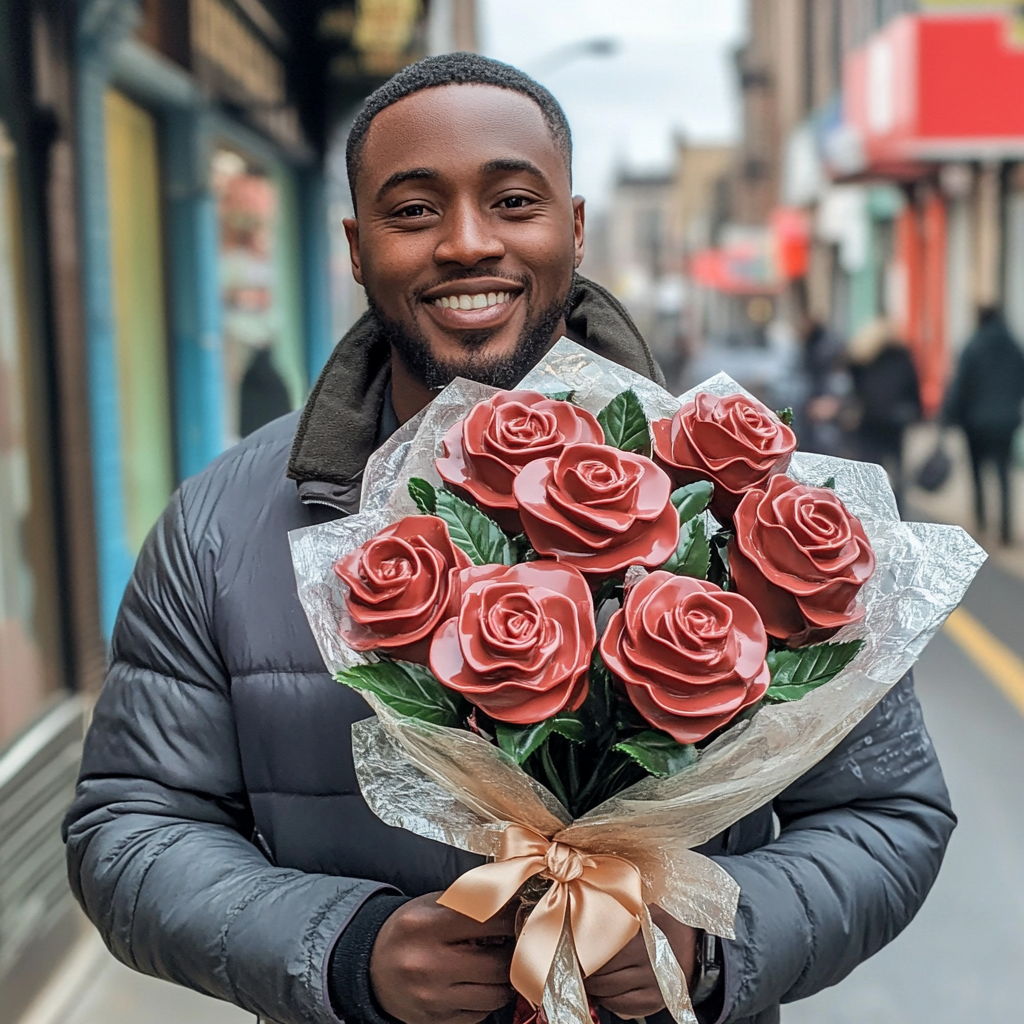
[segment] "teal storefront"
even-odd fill
[[[330,350],[327,222],[321,161],[305,139],[285,90],[285,46],[265,37],[221,0],[193,0],[170,25],[158,17],[162,5],[89,0],[80,6],[78,41],[79,172],[94,487],[102,625],[107,636],[142,541],[176,486],[261,423],[301,405]],[[241,117],[237,100],[250,94],[256,111],[272,105],[274,117]],[[188,22],[189,32],[182,40],[180,20]]]

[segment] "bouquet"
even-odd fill
[[[774,414],[721,374],[678,400],[644,379],[563,339],[514,392],[457,380],[370,459],[359,515],[291,534],[299,594],[326,662],[339,681],[363,692],[377,716],[353,726],[353,748],[362,794],[383,821],[492,858],[455,881],[439,902],[483,922],[517,896],[527,908],[512,963],[512,985],[553,1022],[591,1020],[582,981],[642,931],[667,1007],[678,1022],[695,1021],[682,972],[647,908],[655,903],[686,924],[730,938],[739,892],[730,876],[692,849],[772,798],[828,752],[906,671],[965,590],[984,556],[958,528],[901,523],[881,468],[797,453],[788,409]]]

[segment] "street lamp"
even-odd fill
[[[568,43],[549,52],[537,60],[528,71],[534,77],[539,77],[547,73],[558,69],[575,60],[587,57],[605,58],[614,56],[621,47],[618,39],[607,37],[599,37]]]

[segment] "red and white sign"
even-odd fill
[[[844,67],[843,166],[834,167],[841,175],[880,170],[896,176],[924,162],[970,159],[1003,159],[1024,157],[1024,49],[1013,42],[1009,18],[1000,14],[907,15],[896,19],[848,57]]]

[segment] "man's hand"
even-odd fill
[[[638,933],[621,951],[599,970],[585,980],[585,988],[592,999],[621,1018],[646,1017],[663,1009],[665,1005],[650,962],[642,934]],[[697,931],[681,923],[657,906],[650,906],[652,920],[666,935],[689,985],[694,973]]]
[[[408,901],[386,920],[379,933],[370,958],[370,981],[379,1006],[388,1014],[408,1024],[475,1024],[510,1001],[515,996],[508,977],[514,944],[514,906],[482,924],[436,903],[440,893],[432,893]]]

